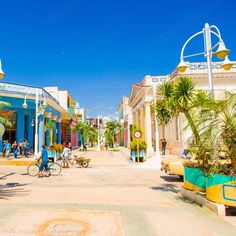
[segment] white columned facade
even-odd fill
[[[151,156],[153,154],[154,150],[152,144],[152,129],[151,118],[151,114],[150,103],[145,103],[145,137],[148,148],[147,146],[147,156]]]

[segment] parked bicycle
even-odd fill
[[[61,172],[62,168],[60,164],[55,162],[51,162],[53,163],[49,163],[48,168],[49,166],[49,171],[50,175],[54,176],[58,176]],[[39,174],[40,168],[39,170],[40,164],[40,162],[36,161],[38,162],[29,165],[27,169],[27,172],[29,176],[37,176]]]

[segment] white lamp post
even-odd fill
[[[44,101],[42,106],[40,101],[39,103],[39,93],[38,89],[36,89],[35,94],[35,138],[35,142],[34,155],[37,156],[38,154],[39,147],[38,146],[38,117],[41,113],[47,106],[44,94],[42,90],[42,94],[44,98]],[[25,97],[24,102],[22,106],[23,108],[27,108],[28,106],[26,102],[27,97],[29,94],[28,92]]]
[[[100,140],[100,118],[99,115],[97,119],[98,123],[98,129],[97,127],[98,131],[98,140],[97,151],[101,151]]]
[[[225,70],[230,70],[231,68],[235,63],[236,62],[231,62],[228,58],[227,54],[228,55],[230,51],[226,48],[221,36],[221,34],[218,28],[214,25],[209,26],[208,22],[207,24],[206,22],[205,26],[202,31],[199,32],[193,35],[187,40],[183,46],[181,51],[180,62],[178,66],[177,65],[177,69],[180,73],[184,73],[187,68],[189,63],[185,62],[184,59],[185,58],[202,55],[205,55],[207,59],[208,80],[209,84],[209,90],[213,97],[214,95],[213,83],[212,76],[212,54],[214,54],[220,59],[225,59],[221,65],[221,67]],[[190,55],[186,56],[184,56],[184,51],[188,43],[194,38],[202,33],[204,37],[204,52]],[[217,36],[218,40],[219,40],[217,44],[212,47],[211,38],[212,34],[216,36]],[[213,50],[218,46],[217,52],[213,52]]]

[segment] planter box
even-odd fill
[[[139,162],[144,162],[144,157],[139,157]],[[136,156],[135,161],[138,162],[138,158]]]
[[[48,158],[55,160],[53,161],[56,162],[58,157],[59,157],[59,153],[58,153],[55,151],[53,151],[47,150],[48,154]]]
[[[206,191],[206,176],[202,169],[198,168],[194,168],[184,167],[184,188],[187,189],[202,192]]]
[[[213,175],[208,176],[206,184],[206,198],[209,200],[214,202],[223,204],[227,206],[232,206],[236,207],[236,177],[230,176],[221,175],[217,174],[213,174]]]
[[[146,155],[146,151],[144,150],[140,150],[139,155],[139,161],[142,162],[144,161]],[[136,151],[131,151],[130,154],[131,159],[136,161],[137,163],[138,152]]]

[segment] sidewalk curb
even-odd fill
[[[200,206],[204,206],[211,210],[212,211],[216,214],[220,216],[226,216],[226,207],[222,204],[215,203],[210,201],[206,199],[205,194],[206,193],[202,193],[189,190],[186,189],[185,190],[183,186],[180,191],[181,192],[181,196],[185,199],[187,199],[191,201],[200,205]]]

